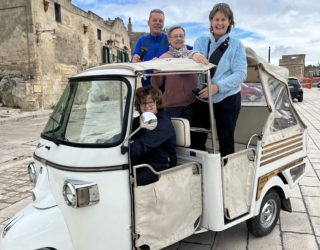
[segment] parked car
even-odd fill
[[[317,87],[320,88],[320,80],[317,84]]]
[[[298,79],[294,77],[289,77],[288,79],[288,83],[291,96],[292,100],[296,99],[300,102],[304,101],[303,100],[303,90],[301,85]]]
[[[241,90],[241,99],[244,100],[252,102],[256,101],[262,97],[262,92],[261,88],[251,86],[247,86],[249,85],[245,83],[242,83]]]

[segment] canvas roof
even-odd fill
[[[190,73],[197,73],[204,72],[209,69],[215,66],[211,63],[207,65],[201,64],[196,62],[191,59],[183,58],[166,58],[162,59],[158,59],[144,62],[134,63],[120,63],[106,64],[89,69],[74,77],[94,75],[110,74],[110,70],[113,70],[112,74],[130,75],[134,75],[140,72],[145,73],[149,70],[153,70],[154,72],[161,73],[181,72]],[[281,81],[286,83],[288,76],[288,70],[285,68],[270,64],[266,60],[259,56],[250,48],[246,48],[246,53],[249,66],[258,66],[266,72]]]
[[[215,66],[212,64],[205,65],[198,63],[191,59],[183,58],[165,58],[159,59],[143,62],[135,63],[123,63],[107,64],[92,68],[85,72],[98,70],[119,69],[124,69],[129,70],[136,73],[139,72],[143,72],[148,70],[152,70],[156,72],[177,72],[175,71],[182,72],[203,72]]]
[[[249,66],[253,65],[254,67],[256,65],[260,67],[269,74],[281,81],[287,83],[287,79],[289,74],[289,72],[287,68],[274,65],[269,63],[263,58],[257,55],[254,50],[250,48],[246,48],[246,53],[247,57],[248,65]]]

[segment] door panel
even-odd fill
[[[222,171],[223,183],[223,189],[224,205],[225,217],[230,220],[249,212],[250,208],[253,190],[255,171],[255,149],[248,149],[227,156],[222,159],[228,159],[227,164],[223,167]]]
[[[146,245],[153,249],[160,249],[170,245],[180,240],[193,234],[200,223],[200,217],[202,212],[201,176],[199,163],[188,163],[157,173],[148,165],[139,165],[134,167],[134,174],[137,168],[147,167],[157,174],[159,178],[158,182],[143,186],[134,186],[135,230],[136,239],[135,243],[136,247],[140,247]]]

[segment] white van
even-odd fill
[[[156,172],[148,165],[131,166],[129,153],[131,129],[134,111],[135,90],[151,69],[154,75],[169,74],[203,74],[210,76],[210,69],[213,65],[204,66],[189,59],[164,59],[132,64],[124,63],[104,65],[90,69],[71,78],[69,83],[43,131],[34,155],[34,163],[29,165],[29,176],[36,183],[33,192],[33,202],[13,217],[2,233],[0,239],[0,250],[89,250],[161,249],[193,234],[210,230],[222,231],[246,220],[250,232],[256,236],[263,236],[271,232],[278,220],[280,210],[292,211],[287,192],[305,175],[307,133],[305,125],[295,110],[289,95],[286,70],[269,64],[247,48],[248,72],[245,86],[260,89],[262,96],[243,99],[235,134],[236,152],[223,158],[220,157],[215,131],[212,109],[210,114],[212,127],[210,131],[199,128],[191,128],[187,120],[179,118],[171,119],[176,130],[178,166],[162,172]],[[136,186],[136,168],[148,168],[160,177],[157,182],[144,186]],[[206,151],[195,150],[190,147],[190,130],[201,133],[209,133]],[[141,126],[150,130],[156,126],[156,118],[146,112],[141,120]]]

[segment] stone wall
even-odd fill
[[[1,29],[0,38],[0,69],[13,70],[18,70],[21,72],[24,79],[32,79],[35,74],[35,64],[34,51],[32,47],[32,18],[30,2],[25,0],[0,0],[0,25]]]
[[[0,70],[0,101],[3,105],[11,107],[19,108],[23,107],[27,110],[35,110],[39,109],[39,103],[36,98],[33,94],[33,80],[25,80],[21,72],[17,70]]]
[[[126,54],[130,55],[130,39],[124,23],[120,18],[104,20],[92,12],[86,12],[73,5],[70,0],[1,0],[0,7],[0,22],[5,29],[0,35],[0,70],[19,70],[26,85],[25,98],[36,101],[38,105],[32,104],[32,108],[36,107],[47,108],[54,106],[66,85],[69,77],[76,74],[85,69],[107,62],[118,62],[124,59]],[[17,106],[17,103],[8,104],[10,106]],[[31,109],[27,106],[20,108]]]

